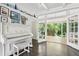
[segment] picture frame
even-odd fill
[[[11,23],[20,23],[20,14],[14,11],[10,11],[10,13]]]
[[[27,20],[29,19],[24,16],[21,16],[21,23],[25,25],[26,24],[26,20]]]
[[[4,17],[1,17],[1,22],[7,23],[8,22],[8,18]]]
[[[9,9],[5,7],[1,6],[0,7],[0,14],[5,17],[8,17],[9,15]]]

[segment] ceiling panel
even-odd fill
[[[24,11],[34,14],[35,13],[37,13],[46,9],[44,8],[39,4],[41,3],[20,3],[16,5],[19,6],[17,7]]]
[[[63,6],[63,3],[45,3],[45,4],[48,8],[49,9],[58,7]]]

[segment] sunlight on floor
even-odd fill
[[[59,43],[66,44],[66,38],[64,36],[63,38],[58,36],[47,36],[47,41],[50,42],[54,42]]]

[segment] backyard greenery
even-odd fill
[[[45,39],[45,24],[44,23],[40,23],[39,26],[39,38],[41,38]]]
[[[47,33],[50,37],[50,35],[56,36],[54,35],[60,36],[61,34],[61,27],[63,27],[62,33],[63,31],[63,37],[66,33],[66,23],[62,23],[64,24],[62,25],[59,23],[48,23],[47,26]]]
[[[64,24],[62,25],[59,23],[48,23],[47,26],[47,35],[50,36],[61,36],[61,26],[62,28],[63,35],[62,33],[62,35],[65,36],[66,34],[66,23],[62,23]],[[45,24],[44,23],[40,23],[39,26],[39,38],[43,38],[44,40],[45,36]]]

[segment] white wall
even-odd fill
[[[37,20],[39,19],[33,19],[32,23],[32,27],[33,39],[36,39],[37,41],[37,35],[38,37],[37,33],[37,29],[38,21]]]

